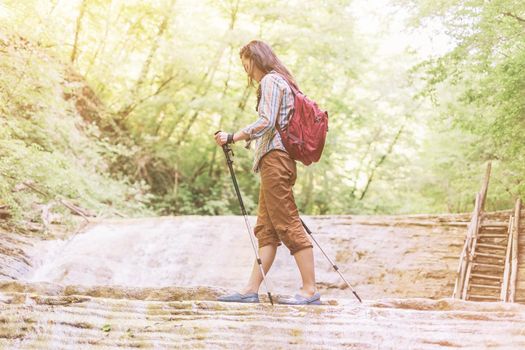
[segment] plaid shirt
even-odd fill
[[[272,70],[262,78],[260,82],[261,90],[261,96],[258,108],[259,119],[241,130],[250,135],[250,139],[246,143],[245,148],[249,149],[252,140],[255,140],[255,156],[252,170],[257,174],[259,171],[259,161],[264,155],[272,150],[277,149],[286,151],[276,126],[275,127],[278,113],[281,130],[285,130],[287,125],[289,116],[293,110],[294,100],[291,89],[283,77]]]

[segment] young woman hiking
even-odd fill
[[[257,110],[259,117],[255,122],[234,133],[220,132],[214,136],[216,143],[220,146],[242,140],[248,141],[246,147],[249,148],[251,141],[255,139],[255,156],[252,170],[261,175],[257,222],[253,232],[258,240],[259,254],[265,274],[269,271],[276,255],[277,247],[284,243],[294,257],[301,275],[303,285],[294,298],[278,301],[287,304],[321,304],[320,295],[316,290],[313,246],[301,223],[292,190],[297,174],[295,160],[291,159],[284,146],[275,125],[279,121],[281,129],[285,129],[294,105],[294,99],[289,84],[295,84],[294,78],[266,43],[254,40],[240,49],[240,57],[251,85],[255,79],[259,84],[257,91]],[[219,301],[246,302],[259,302],[258,291],[263,278],[256,260],[248,282],[240,292],[219,297]]]

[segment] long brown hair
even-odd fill
[[[290,72],[275,54],[269,45],[262,41],[256,40],[249,41],[249,43],[242,47],[239,53],[241,59],[244,57],[251,60],[251,72],[249,72],[249,84],[253,86],[253,79],[252,74],[254,65],[265,74],[266,74],[273,70],[285,77],[288,82],[296,88],[298,88],[295,80],[293,76]],[[257,109],[261,96],[261,88],[259,84],[257,91]]]

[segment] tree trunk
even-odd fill
[[[224,83],[224,87],[221,95],[221,99],[224,99],[229,88],[229,83],[231,76],[232,58],[233,52],[233,48],[231,45],[230,47],[229,64],[228,66],[227,77]],[[213,170],[214,165],[218,147],[214,142],[212,153],[212,155],[209,168],[208,175],[210,177],[212,176]],[[224,116],[222,114],[219,121],[218,131],[219,130],[221,130]],[[234,132],[233,130],[230,132]]]
[[[404,125],[402,125],[391,142],[387,151],[374,166],[371,170],[370,174],[368,178],[367,183],[359,199],[360,200],[362,200],[366,194],[373,179],[376,171],[382,164],[386,159],[392,152],[395,145],[399,139],[401,135],[404,128]]]
[[[104,35],[97,48],[91,60],[90,61],[89,65],[84,74],[84,77],[88,77],[90,73],[92,68],[98,57],[98,56],[101,52],[103,53],[106,45],[109,32],[109,30],[111,22],[111,15],[114,2],[111,0],[108,6],[108,9],[106,14],[105,27]],[[116,17],[119,18],[120,14]]]
[[[232,46],[221,45],[217,53],[214,61],[204,76],[198,89],[197,90],[197,95],[205,96],[209,90],[212,84],[214,76],[219,66],[220,61],[226,49]],[[189,121],[175,145],[177,148],[183,142],[184,142],[189,133],[190,130],[200,113],[200,111],[195,111]],[[233,30],[236,23],[239,4],[239,0],[237,0],[234,5],[233,2],[230,13],[230,21],[228,31],[225,33],[227,34]],[[199,95],[200,87],[204,85],[204,90]],[[192,102],[193,101],[196,97],[192,98]]]
[[[175,0],[172,0],[164,17],[158,28],[157,34],[154,41],[150,48],[149,54],[144,62],[140,73],[133,90],[133,95],[137,95],[138,91],[146,79],[150,69],[151,64],[156,53],[159,47],[161,38],[163,37],[165,31],[168,26],[169,20],[171,16],[172,11],[175,4]]]
[[[160,44],[160,41],[163,36],[165,31],[168,26],[169,20],[175,4],[175,0],[172,0],[169,5],[169,7],[164,16],[162,21],[159,26],[155,39],[150,47],[149,54],[144,62],[134,87],[132,90],[131,94],[133,102],[130,104],[120,109],[121,110],[117,113],[120,117],[120,121],[125,120],[134,109],[141,103],[145,100],[137,97],[140,89],[144,83],[146,79],[150,69],[151,64]]]
[[[79,14],[76,21],[76,27],[73,48],[70,59],[71,63],[74,63],[77,57],[78,47],[78,41],[81,30],[81,28],[82,20],[85,14],[86,7],[88,0],[83,0],[80,7]]]
[[[355,197],[355,193],[357,190],[357,183],[359,175],[362,171],[363,165],[367,156],[369,154],[373,144],[373,140],[375,140],[379,138],[379,131],[376,131],[375,135],[372,137],[372,141],[369,142],[366,150],[363,154],[359,161],[359,165],[356,174],[354,178],[352,191],[351,194],[352,197]]]

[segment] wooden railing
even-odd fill
[[[508,301],[511,302],[515,302],[516,296],[517,273],[518,271],[518,243],[520,224],[521,204],[521,200],[517,199],[515,207],[513,230],[511,232],[512,236],[508,240],[512,240],[511,255],[511,260],[510,269],[511,267],[510,276],[510,286]]]
[[[478,234],[481,219],[487,194],[491,170],[491,164],[489,161],[486,171],[481,190],[476,195],[475,205],[470,224],[469,224],[465,241],[460,258],[455,285],[452,297],[458,299],[465,298],[466,290],[466,276],[470,273],[472,257],[475,248],[475,244]]]
[[[476,195],[475,204],[460,257],[454,289],[452,297],[457,299],[472,300],[488,300],[510,302],[516,302],[516,289],[518,277],[518,265],[521,200],[517,199],[515,203],[514,214],[509,217],[508,227],[503,223],[484,222],[484,209],[491,169],[491,165],[489,161],[481,189]],[[488,231],[491,227],[506,227],[507,234]],[[489,273],[472,272],[474,266],[488,268]],[[486,292],[500,289],[497,296]],[[494,285],[495,281],[501,281],[499,285]],[[474,288],[478,293],[471,294]],[[484,260],[479,259],[490,259],[487,264]],[[495,239],[495,243],[491,243],[490,239]],[[490,273],[492,271],[501,271],[498,273]],[[505,255],[498,254],[503,250]],[[480,242],[478,251],[478,239]],[[480,282],[478,281],[492,281],[490,282]]]

